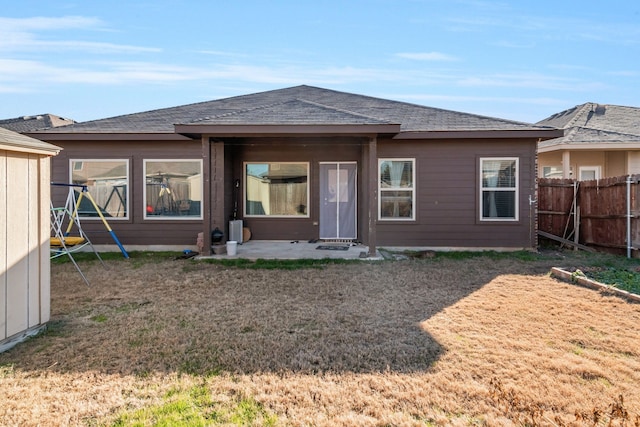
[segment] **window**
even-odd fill
[[[299,217],[308,217],[309,194],[308,187],[309,163],[283,162],[262,162],[260,163],[245,163],[245,216]]]
[[[415,215],[414,209],[415,201],[415,159],[379,159],[379,218],[382,220],[415,220]]]
[[[600,166],[580,166],[579,169],[580,181],[592,180],[596,180],[600,179]]]
[[[128,213],[129,163],[127,159],[70,159],[70,182],[74,184],[85,185],[91,197],[97,205],[93,205],[88,197],[82,197],[78,211],[78,215],[83,218],[99,217],[96,206],[105,218],[128,219]]]
[[[202,219],[202,210],[201,206],[203,189],[202,178],[202,160],[144,160],[145,190],[144,198],[145,202],[145,219]]]
[[[559,179],[563,178],[563,170],[561,166],[544,166],[543,169],[543,178],[552,178]]]
[[[481,184],[480,198],[481,220],[490,221],[518,220],[518,158],[480,158],[481,172],[480,180]]]

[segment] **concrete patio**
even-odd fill
[[[312,243],[305,241],[281,241],[251,240],[237,245],[236,255],[230,255],[226,253],[216,254],[200,258],[223,259],[229,259],[238,258],[255,260],[256,259],[318,259],[329,258],[338,259],[383,260],[384,258],[378,250],[375,257],[368,257],[369,247],[360,244],[340,243],[317,241],[319,242]],[[342,250],[336,249],[322,249],[322,247],[341,248],[347,248]]]

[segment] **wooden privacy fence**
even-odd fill
[[[559,241],[565,244],[586,249],[590,248],[608,252],[625,253],[631,257],[640,244],[640,184],[640,175],[629,175],[590,181],[577,181],[570,179],[554,179],[542,178],[538,179],[538,236]]]

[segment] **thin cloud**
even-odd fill
[[[105,85],[151,84],[168,84],[184,81],[240,81],[264,84],[342,84],[367,81],[395,80],[394,73],[389,70],[351,67],[330,67],[320,68],[295,65],[266,66],[228,64],[210,64],[200,67],[192,67],[151,62],[104,62],[86,63],[82,66],[75,67],[54,65],[36,61],[8,59],[0,60],[0,84],[10,82],[16,90],[25,90],[38,85],[46,86],[52,83]]]
[[[640,74],[638,71],[632,70],[621,70],[619,71],[613,71],[606,73],[609,75],[623,77],[636,77]]]
[[[532,49],[536,47],[536,42],[519,43],[511,41],[502,40],[497,42],[491,43],[490,44],[494,46],[499,47],[514,49]]]
[[[586,81],[573,78],[563,78],[538,74],[524,73],[519,74],[500,74],[468,77],[460,79],[457,83],[459,86],[474,87],[483,87],[524,88],[548,90],[575,91],[593,91],[603,89],[604,85],[600,83]]]
[[[232,52],[221,51],[215,50],[197,50],[199,51],[194,51],[199,54],[215,56],[222,57],[228,57],[245,58],[250,56],[247,54],[243,54]]]
[[[100,42],[91,42],[80,40],[53,40],[48,36],[46,40],[39,35],[43,32],[52,32],[70,30],[84,30],[91,31],[102,30],[106,28],[103,22],[97,18],[77,16],[68,16],[66,17],[57,17],[9,18],[0,17],[0,51],[20,52],[47,51],[80,51],[98,54],[159,52],[163,51],[158,48]]]
[[[401,58],[414,60],[421,61],[456,61],[459,59],[453,56],[438,52],[402,52],[395,55]]]
[[[78,40],[50,41],[38,40],[28,38],[18,39],[7,39],[0,41],[0,50],[11,51],[31,51],[54,50],[58,52],[65,51],[82,51],[88,53],[101,54],[110,53],[108,54],[121,53],[125,54],[138,53],[155,53],[162,52],[162,49],[149,47],[97,42],[89,42]]]
[[[19,18],[12,18],[0,17],[0,32],[25,32],[47,30],[82,29],[90,29],[94,30],[105,26],[99,18],[78,16],[65,16],[63,17],[41,17]]]
[[[469,16],[460,15],[444,19],[444,29],[453,32],[483,32],[487,30],[500,29],[516,33],[527,33],[538,38],[543,37],[550,40],[593,41],[626,45],[640,43],[640,28],[636,25],[624,23],[616,23],[576,18],[539,16],[535,15],[525,15],[511,12],[507,9],[492,12],[481,8],[474,8],[478,12]]]
[[[544,97],[519,97],[497,96],[477,96],[455,95],[425,94],[399,94],[392,98],[397,99],[410,100],[416,102],[434,101],[455,102],[489,102],[510,103],[508,104],[516,103],[528,105],[531,104],[547,106],[551,106],[564,105],[564,101],[552,98]]]

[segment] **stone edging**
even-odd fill
[[[640,295],[634,294],[624,290],[619,289],[613,286],[607,285],[588,278],[582,275],[573,273],[558,267],[553,267],[551,270],[551,275],[562,280],[577,284],[606,293],[610,293],[637,303],[640,303]]]

